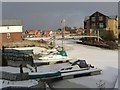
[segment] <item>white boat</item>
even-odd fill
[[[59,63],[67,62],[73,58],[66,57],[68,56],[55,55],[47,55],[49,56],[41,57],[40,56],[39,61],[37,61],[39,60],[35,61],[35,63],[39,63],[44,64],[44,63],[48,64],[52,64]]]
[[[44,56],[55,53],[58,51],[55,49],[47,49],[49,50],[44,50],[39,53],[41,56]]]
[[[100,74],[102,70],[98,68],[94,68],[94,66],[91,66],[91,64],[87,64],[85,60],[78,60],[72,63],[70,62],[71,66],[69,66],[68,67],[66,66],[62,68],[60,71],[62,75],[62,76],[69,76],[69,75],[73,75],[73,78],[74,76],[76,77],[75,75],[78,75],[77,77],[80,77],[85,75],[97,75],[97,74]],[[83,75],[83,74],[85,74]],[[80,76],[79,76],[80,75]]]
[[[63,50],[59,50],[61,51],[57,51],[57,53],[52,54],[42,57],[41,56],[38,60],[34,60],[34,63],[37,64],[39,63],[41,65],[46,65],[51,64],[62,63],[67,62],[73,58],[68,57],[66,52]]]
[[[85,60],[78,60],[73,63],[74,64],[68,63],[68,65],[62,66],[59,66],[61,67],[57,70],[53,71],[49,70],[51,71],[41,72],[38,70],[38,72],[33,72],[29,73],[29,75],[30,79],[34,79],[39,78],[49,80],[50,79],[54,79],[58,80],[62,79],[62,80],[70,78],[70,79],[73,78],[87,76],[96,75],[101,74],[101,69],[96,68],[92,67],[91,66],[87,64]],[[75,62],[81,62],[79,64]],[[46,67],[48,67],[47,65]]]

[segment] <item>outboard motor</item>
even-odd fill
[[[73,67],[73,65],[77,65],[81,68],[88,68],[89,67],[93,68],[95,67],[90,64],[87,64],[85,60],[82,60],[78,59],[78,60],[72,63],[71,63]]]
[[[78,60],[80,61],[76,64],[78,64],[80,68],[87,68],[88,66],[88,65],[85,60]]]

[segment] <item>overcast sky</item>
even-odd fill
[[[99,11],[104,14],[110,16],[117,15],[118,13],[118,3],[116,2],[55,2],[25,2],[3,2],[2,5],[2,17],[5,18],[19,18],[23,20],[23,23],[24,29],[28,29],[32,28],[33,29],[57,29],[61,27],[62,27],[61,22],[62,19],[66,19],[66,25],[71,27],[75,26],[78,27],[83,26],[83,23],[85,16],[88,16],[92,14],[96,11]]]

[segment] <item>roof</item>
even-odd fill
[[[39,30],[29,29],[25,31],[28,32],[30,34],[38,34],[38,32],[41,32]]]
[[[114,19],[115,19],[119,16],[115,15],[113,16],[109,16],[109,18]]]
[[[84,20],[85,21],[89,20],[89,16],[86,16]]]
[[[84,21],[85,21],[89,20],[90,16],[95,15],[93,14],[98,13],[99,13],[111,19],[116,19],[116,17],[119,17],[117,15],[111,16],[104,15],[103,13],[97,11],[92,14],[92,15],[88,16],[85,17]]]
[[[104,16],[108,17],[110,17],[98,11],[95,12],[91,15],[89,16],[95,15],[93,14],[98,13]]]
[[[41,31],[48,32],[52,31],[55,32],[59,32],[59,30],[43,30]]]
[[[29,29],[25,31],[30,32],[35,32],[39,30]]]
[[[3,27],[4,26],[21,26],[22,24],[22,20],[20,19],[4,19],[0,20],[0,21]]]

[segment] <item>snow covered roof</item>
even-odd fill
[[[88,16],[86,16],[84,20],[85,21],[89,20],[90,17]]]

